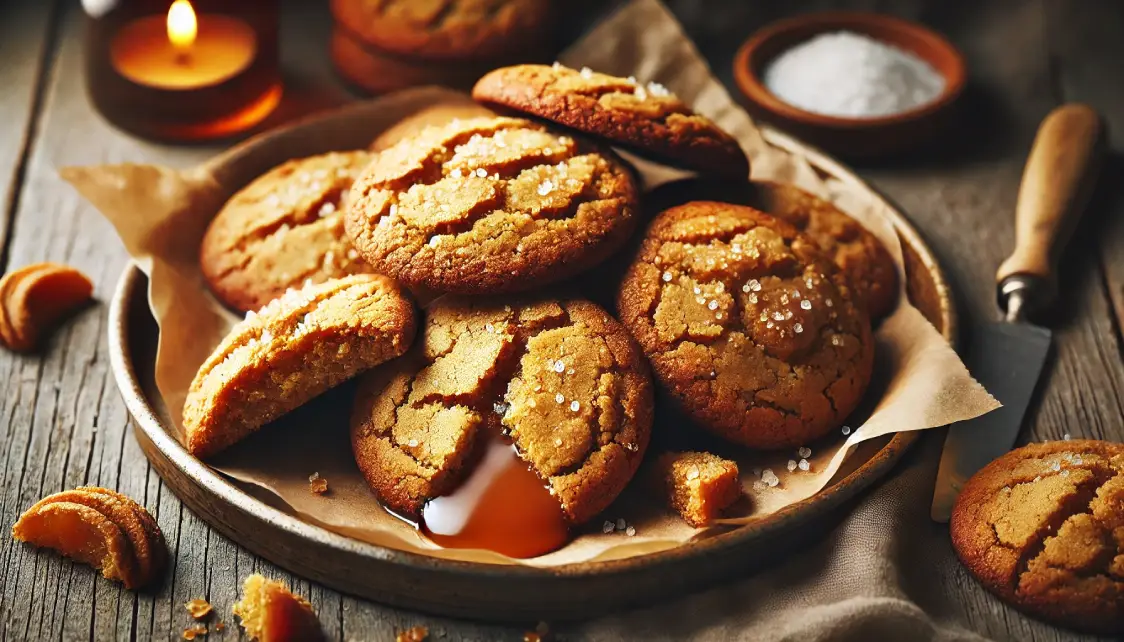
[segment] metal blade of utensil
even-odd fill
[[[1099,115],[1087,105],[1069,104],[1053,109],[1040,126],[1024,170],[1016,210],[1016,248],[997,272],[999,305],[1006,315],[1003,322],[979,327],[972,332],[967,365],[974,377],[1002,403],[1003,407],[983,416],[950,426],[938,472],[931,515],[936,522],[947,522],[961,488],[980,468],[1012,448],[1015,443],[1051,345],[1051,331],[1029,323],[1027,318],[1048,307],[1056,294],[1055,267],[1092,190],[1105,148],[1105,129]]]

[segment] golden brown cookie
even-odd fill
[[[701,426],[728,440],[755,448],[774,449],[804,445],[836,428],[857,405],[870,379],[873,357],[870,324],[842,273],[817,248],[815,242],[786,223],[748,207],[699,200],[672,208],[656,216],[619,290],[617,302],[620,318],[648,355],[658,380],[676,401]]]
[[[707,452],[669,452],[661,455],[653,462],[650,472],[652,484],[668,505],[679,513],[688,524],[695,527],[705,527],[738,499],[742,493],[737,463]]]
[[[423,286],[437,291],[476,294],[522,291],[559,281],[595,265],[625,243],[637,222],[637,187],[631,171],[611,152],[521,118],[487,118],[464,120],[429,129],[378,154],[352,189],[352,204],[346,215],[346,230],[356,248],[374,268],[411,286]]]
[[[599,136],[661,161],[708,173],[744,180],[749,174],[749,162],[736,140],[707,118],[696,113],[664,87],[656,83],[641,84],[631,78],[626,79],[593,72],[588,69],[576,70],[556,64],[552,65],[518,65],[494,70],[479,80],[473,89],[473,97],[486,104],[502,106],[555,122],[595,136]]]
[[[571,524],[584,523],[606,507],[633,477],[647,445],[652,417],[652,388],[645,363],[626,331],[602,309],[586,301],[463,299],[447,296],[433,303],[428,311],[423,340],[402,361],[367,375],[361,382],[352,421],[352,440],[357,462],[374,491],[387,506],[403,514],[416,517],[427,500],[452,492],[470,471],[475,452],[501,430],[560,503]]]
[[[848,277],[856,293],[865,299],[872,320],[882,319],[894,310],[898,297],[899,275],[892,257],[877,237],[852,218],[830,203],[794,186],[768,181],[743,182],[697,179],[666,183],[655,189],[647,201],[660,210],[697,199],[717,200],[749,206],[784,220],[812,238]]]
[[[998,457],[969,480],[958,497],[951,516],[950,533],[954,547],[965,566],[988,590],[1028,614],[1072,629],[1112,636],[1124,635],[1124,444],[1087,440],[1032,444]]]
[[[288,292],[234,327],[201,367],[191,385],[182,414],[188,449],[199,458],[215,454],[266,424],[363,371],[404,353],[412,342],[415,330],[415,314],[412,303],[390,279],[377,275],[358,274]]]
[[[371,271],[348,241],[344,232],[343,213],[351,184],[371,159],[367,151],[330,153],[286,162],[256,179],[233,196],[216,215],[203,238],[200,255],[200,264],[205,278],[215,295],[230,307],[242,312],[258,309],[291,289],[301,287],[308,281],[319,283],[346,275]]]
[[[42,499],[23,513],[13,528],[13,538],[38,546],[52,548],[64,555],[100,569],[106,578],[122,581],[126,588],[133,589],[149,585],[161,577],[167,558],[167,551],[163,536],[155,522],[143,507],[127,496],[100,487],[80,487],[74,490],[56,493]]]
[[[443,60],[458,64],[466,60],[501,58],[539,47],[544,36],[548,36],[552,13],[551,0],[331,0],[331,10],[337,21],[363,41],[393,55],[415,58]]]
[[[455,64],[396,57],[365,46],[347,31],[336,27],[332,34],[330,44],[330,55],[336,69],[345,81],[369,93],[381,94],[416,86],[429,85],[440,85],[467,90],[485,73],[495,66],[489,63],[465,63]]]

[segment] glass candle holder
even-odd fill
[[[270,114],[280,101],[282,86],[278,60],[278,0],[82,0],[88,19],[85,47],[86,85],[91,102],[111,123],[124,130],[146,138],[177,141],[200,141],[231,137],[252,128]]]

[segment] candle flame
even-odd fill
[[[176,48],[183,49],[190,47],[197,37],[197,22],[195,13],[189,0],[174,0],[167,14],[167,34],[170,41]]]

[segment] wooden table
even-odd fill
[[[312,601],[332,639],[392,640],[396,631],[418,624],[428,625],[433,639],[521,640],[523,629],[473,624],[405,612],[347,596],[298,578],[248,553],[210,529],[168,492],[143,458],[108,366],[105,307],[127,258],[111,226],[57,177],[58,166],[131,161],[189,166],[213,154],[216,149],[162,146],[138,141],[116,131],[91,110],[83,90],[81,16],[76,2],[42,0],[0,4],[0,269],[48,260],[73,264],[94,278],[100,303],[64,327],[39,357],[0,353],[0,523],[8,525],[40,496],[86,483],[115,488],[140,500],[154,511],[173,551],[167,581],[157,594],[133,594],[80,566],[0,537],[0,639],[178,639],[190,621],[182,604],[205,596],[227,620],[242,578],[255,571],[284,579]],[[993,272],[1013,240],[1012,214],[1022,165],[1037,123],[1050,108],[1066,100],[1089,100],[1109,118],[1118,145],[1124,141],[1124,3],[1055,0],[977,0],[973,2],[858,1],[799,3],[802,8],[841,6],[888,11],[933,25],[957,43],[969,59],[972,83],[966,104],[972,116],[946,153],[862,168],[862,174],[898,202],[931,242],[957,288],[964,324],[990,319],[995,314]],[[1124,366],[1121,359],[1121,319],[1124,314],[1124,163],[1115,158],[1106,171],[1093,207],[1066,257],[1056,327],[1056,352],[1022,440],[1058,439],[1065,435],[1124,440]],[[286,7],[282,39],[288,94],[281,118],[350,99],[328,68],[325,53],[327,22],[323,6],[302,7],[295,0]],[[792,2],[669,2],[719,74],[729,83],[732,52],[751,29],[779,16]],[[994,600],[977,598],[960,613],[963,625],[995,638],[1030,639],[1016,617],[1006,621]],[[207,639],[235,639],[237,626]],[[1047,638],[1072,639],[1059,630]]]

